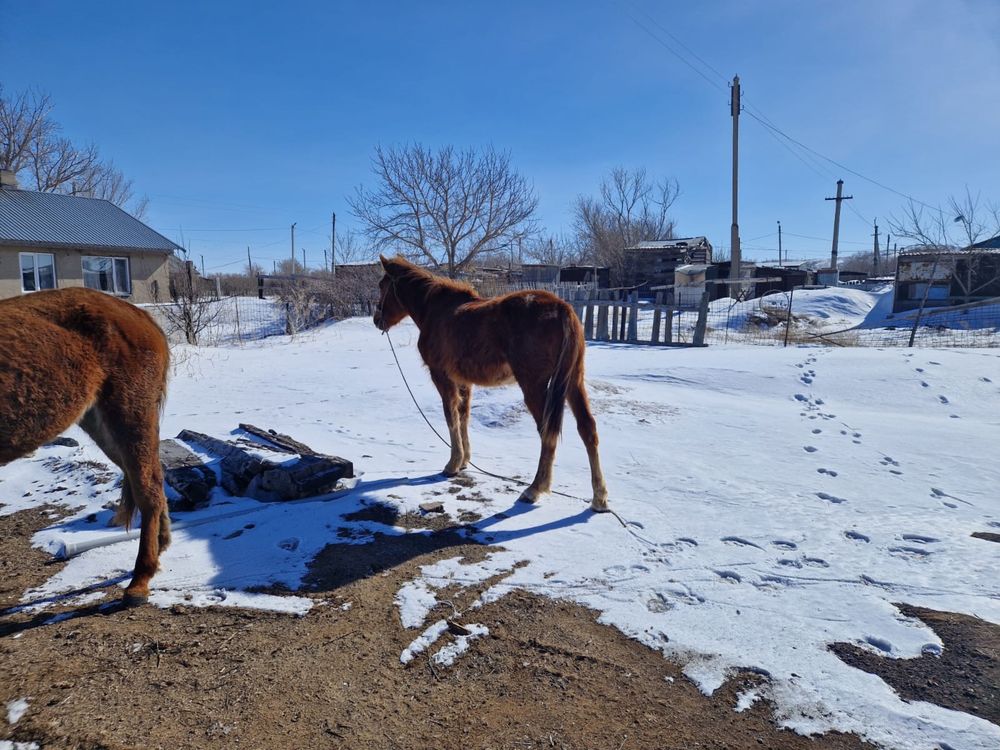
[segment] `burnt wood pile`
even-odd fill
[[[208,505],[213,490],[219,483],[230,495],[268,501],[285,501],[319,496],[333,492],[341,487],[340,481],[354,476],[353,463],[343,458],[318,453],[308,446],[286,435],[247,424],[241,424],[231,439],[222,440],[193,430],[182,430],[175,439],[161,440],[160,455],[166,482],[181,498],[171,500],[171,510],[190,510]],[[189,445],[214,458],[206,462],[190,449]]]

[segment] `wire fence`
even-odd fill
[[[761,345],[819,344],[840,346],[877,347],[1000,347],[1000,299],[947,308],[929,308],[920,312],[916,310],[882,316],[874,316],[875,320],[859,323],[839,322],[817,315],[812,306],[803,311],[795,306],[795,293],[778,292],[745,302],[718,300],[710,305],[705,343],[715,344],[738,343]]]
[[[736,344],[774,346],[807,344],[876,347],[1000,347],[1000,298],[955,307],[926,309],[872,317],[874,321],[857,324],[857,313],[839,318],[798,297],[802,292],[774,292],[756,299],[737,301],[725,298],[708,302],[695,295],[677,295],[683,304],[664,303],[662,294],[657,300],[639,300],[634,290],[598,290],[587,284],[525,285],[489,278],[472,281],[482,296],[489,297],[528,288],[552,291],[575,306],[589,340],[618,341],[630,343],[679,346]],[[274,286],[265,298],[234,296],[144,306],[155,318],[173,342],[215,346],[245,343],[279,335],[293,335],[329,320],[371,315],[377,300],[377,284],[362,283],[350,287],[299,283]]]

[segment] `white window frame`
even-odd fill
[[[86,279],[86,274],[90,272],[85,268],[87,260],[107,260],[112,262],[111,280],[113,288],[108,290],[97,288],[95,289],[117,296],[131,296],[132,292],[131,265],[129,256],[100,256],[84,255],[81,261],[81,269],[85,287],[87,286]],[[120,261],[125,262],[125,274],[128,284],[128,288],[124,290],[118,288],[118,276],[115,270],[115,264]]]
[[[53,278],[53,285],[51,289],[58,288],[58,278],[56,272],[55,254],[51,253],[37,252],[20,252],[18,257],[19,263],[19,275],[22,293],[32,293],[36,291],[42,291],[40,283],[37,258],[41,256],[46,256],[51,259],[51,263]],[[32,256],[33,260],[33,271],[34,275],[35,289],[25,289],[22,260],[23,256]]]

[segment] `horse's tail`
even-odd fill
[[[559,314],[562,320],[562,340],[555,368],[548,382],[542,425],[542,438],[557,437],[561,431],[566,398],[573,381],[580,378],[584,352],[582,328],[574,311],[568,304],[562,303],[559,307]]]

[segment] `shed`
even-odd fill
[[[624,249],[624,277],[621,281],[624,286],[641,286],[647,290],[651,287],[672,285],[674,281],[674,271],[679,266],[691,264],[711,264],[712,247],[705,236],[698,236],[665,240],[640,242]]]
[[[598,288],[607,289],[610,285],[610,267],[606,266],[574,266],[565,266],[560,269],[558,278],[560,283],[594,284],[595,280]]]
[[[951,306],[1000,297],[1000,237],[996,237],[963,250],[924,248],[902,253],[898,256],[893,306],[893,313],[925,307],[938,307]]]

